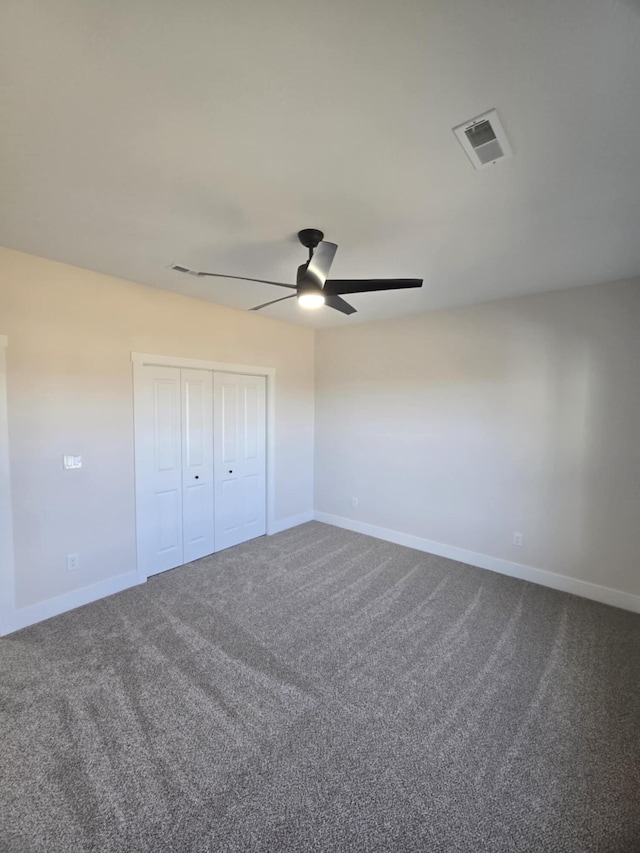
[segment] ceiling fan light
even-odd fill
[[[305,308],[317,308],[321,306],[325,303],[325,295],[320,291],[306,291],[297,295],[299,305]]]

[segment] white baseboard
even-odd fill
[[[291,528],[308,522],[314,520],[314,512],[310,510],[309,511],[285,518],[274,522],[271,528],[268,532],[268,535],[273,535],[284,531]]]
[[[35,604],[21,609],[16,609],[11,613],[7,614],[6,622],[2,627],[2,635],[6,635],[39,622],[139,584],[140,582],[136,571],[132,571]]]
[[[52,617],[142,583],[136,571],[132,571],[78,590],[49,599],[21,609],[5,609],[0,628],[0,636],[4,636]],[[268,535],[272,535],[313,520],[314,515],[311,510],[275,522]]]
[[[342,517],[315,511],[314,516],[315,520],[428,553],[448,558],[470,565],[524,580],[634,612],[640,613],[640,596],[563,575],[479,553],[416,536]]]
[[[321,512],[308,511],[276,522],[269,535],[275,534],[310,521],[315,520],[404,546],[559,590],[634,612],[640,613],[640,596],[525,565],[362,522]],[[1,636],[5,636],[28,626],[140,584],[137,572],[132,571],[21,609],[17,609],[4,614]]]

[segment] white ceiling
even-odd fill
[[[241,308],[286,294],[285,290],[229,280],[197,280],[166,269],[171,262],[221,272],[294,282],[296,266],[307,258],[293,235],[302,227],[318,227],[339,246],[332,277],[424,277],[423,290],[350,297],[359,313],[347,318],[332,310],[304,311],[292,300],[265,310],[264,315],[320,327],[640,275],[640,4],[639,0],[261,0],[8,0],[3,4],[1,45],[2,99],[0,241],[8,247]],[[473,170],[450,128],[496,106],[515,151],[514,158],[482,171]]]

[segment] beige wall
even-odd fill
[[[316,415],[315,510],[359,521],[543,569],[634,594],[640,594],[640,282],[636,281],[507,300],[490,304],[322,331],[316,335]],[[524,548],[511,544],[514,530],[524,532]],[[351,497],[359,498],[358,510],[351,507]]]
[[[23,607],[135,569],[135,536],[133,458],[132,350],[276,368],[276,522],[312,510],[313,446],[313,331],[8,250],[0,250],[0,334],[8,335],[7,366],[10,456],[13,496],[17,606]],[[79,471],[62,471],[62,455],[82,454],[84,467]],[[75,573],[66,572],[66,554],[79,552],[82,568]]]
[[[640,282],[627,282],[316,332],[316,395],[315,510],[547,570],[640,595]],[[9,425],[13,497],[17,605],[22,608],[135,569],[131,350],[277,368],[276,521],[311,511],[313,503],[314,363],[313,331],[15,252],[0,249],[0,334],[7,334]],[[62,454],[83,454],[83,470],[63,472]],[[82,569],[66,572],[66,554],[78,552]],[[524,533],[524,548],[515,548],[510,540],[515,529]]]

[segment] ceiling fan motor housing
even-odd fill
[[[321,230],[312,228],[304,229],[298,232],[298,237],[302,245],[313,251],[324,238],[324,234]]]

